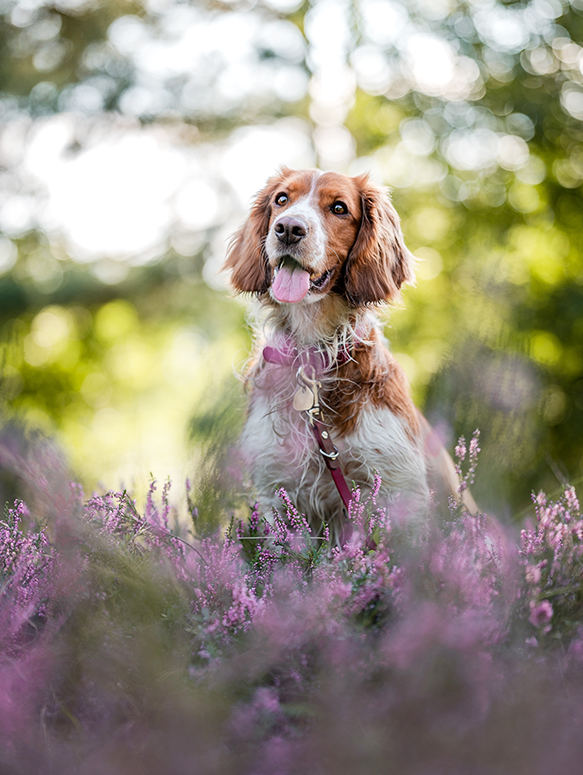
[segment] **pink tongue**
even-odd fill
[[[310,288],[310,273],[297,265],[282,264],[276,276],[272,286],[272,290],[275,297],[278,301],[288,303],[295,303],[301,301],[306,295]]]

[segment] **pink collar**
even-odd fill
[[[311,347],[301,353],[290,336],[282,335],[279,339],[278,346],[266,345],[263,349],[263,357],[265,361],[271,364],[292,366],[297,365],[312,365],[318,374],[329,370],[335,366],[341,366],[351,359],[351,354],[347,346],[340,349],[336,358],[333,362],[327,353],[316,347]]]

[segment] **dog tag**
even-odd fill
[[[301,386],[294,395],[293,402],[294,409],[298,411],[307,411],[313,407],[314,403],[314,396],[312,391],[307,386]]]

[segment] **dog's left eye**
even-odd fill
[[[336,201],[332,206],[332,212],[337,215],[343,215],[348,213],[348,209],[345,203],[340,201]]]

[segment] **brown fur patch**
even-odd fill
[[[324,396],[327,420],[331,422],[339,436],[344,436],[355,430],[360,414],[364,408],[371,405],[377,408],[386,408],[406,422],[410,437],[417,437],[420,433],[419,414],[410,396],[408,382],[403,370],[388,350],[377,341],[376,332],[371,335],[375,344],[357,349],[353,354],[353,359],[339,368],[338,379],[333,389],[328,391]]]
[[[271,199],[278,189],[284,176],[283,170],[279,175],[274,176],[268,180],[266,187],[259,193],[248,218],[232,239],[222,270],[232,269],[230,281],[236,291],[260,294],[267,292],[271,283],[271,273],[264,245],[269,226],[271,214]]]
[[[351,303],[358,305],[391,301],[396,298],[403,283],[413,279],[413,258],[404,243],[399,218],[386,193],[369,182],[365,175],[354,179],[361,192],[362,214],[360,229],[344,270],[344,290]]]

